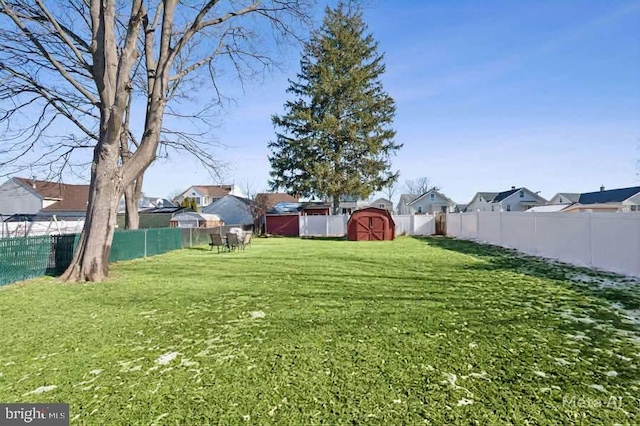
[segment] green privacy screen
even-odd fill
[[[71,233],[70,235],[28,237],[5,239],[0,239],[0,285],[37,277],[44,275],[59,275],[67,268],[71,261],[80,236]],[[162,228],[154,229],[115,231],[109,261],[114,262],[156,255],[181,248],[180,228]]]

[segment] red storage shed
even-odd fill
[[[395,224],[390,212],[388,210],[371,207],[355,210],[349,219],[347,226],[348,232],[348,240],[355,241],[372,241],[393,240],[395,237]]]

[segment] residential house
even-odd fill
[[[139,200],[138,205],[138,211],[156,208],[161,208],[168,207],[166,208],[178,207],[170,201],[164,198],[158,197],[149,197],[143,194],[142,194]],[[126,209],[124,195],[120,201],[118,207],[118,213],[125,213]]]
[[[0,215],[31,214],[69,216],[85,216],[88,201],[89,185],[77,185],[15,177],[0,185]]]
[[[605,190],[605,188],[601,186],[600,191],[580,194],[578,202],[568,207],[563,211],[570,212],[640,212],[640,186],[636,187],[632,187],[609,190]]]
[[[210,204],[202,209],[202,213],[217,215],[227,225],[237,225],[250,226],[254,224],[255,216],[254,214],[255,210],[254,201],[244,198],[231,195],[227,195]]]
[[[338,213],[346,214],[350,214],[357,209],[366,207],[370,205],[368,201],[356,196],[346,195],[340,198],[338,209]]]
[[[457,204],[454,210],[455,213],[461,213],[467,211],[467,204]]]
[[[408,204],[410,202],[419,196],[419,194],[401,194],[400,198],[398,202],[397,209],[396,213],[400,215],[405,215],[412,214],[412,211]]]
[[[522,187],[519,188],[513,187],[509,190],[498,193],[491,201],[491,211],[525,211],[533,207],[547,204],[547,200],[526,188]]]
[[[491,201],[499,194],[496,192],[479,192],[474,195],[471,201],[467,205],[465,212],[485,211],[491,211]]]
[[[380,198],[373,201],[369,204],[373,207],[374,207],[387,210],[391,212],[393,212],[393,202],[385,198]]]
[[[549,205],[567,205],[577,203],[581,194],[577,193],[558,193],[552,197],[548,202]]]
[[[235,185],[196,185],[189,188],[176,197],[176,201],[180,203],[186,198],[194,198],[199,208],[199,209],[203,208],[227,195],[232,195],[245,198],[246,197],[240,188]]]
[[[410,214],[420,214],[427,213],[431,214],[438,213],[450,213],[455,211],[456,203],[434,188],[420,195],[412,200],[407,204],[410,210]]]
[[[548,201],[536,193],[524,187],[517,188],[514,185],[510,190],[499,192],[478,192],[467,206],[466,212],[481,211],[525,211],[533,207],[538,206],[545,205]]]

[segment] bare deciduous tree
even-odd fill
[[[114,0],[0,0],[0,124],[9,145],[1,156],[0,165],[21,170],[20,161],[56,169],[90,160],[91,168],[90,190],[84,230],[70,266],[62,278],[71,281],[101,281],[108,274],[108,261],[116,220],[117,205],[122,195],[127,193],[127,204],[135,207],[144,172],[155,159],[173,149],[187,150],[209,165],[215,164],[215,158],[198,143],[206,140],[206,132],[167,129],[171,117],[181,120],[199,120],[202,116],[171,105],[177,99],[202,94],[201,88],[207,79],[214,89],[212,97],[219,96],[220,70],[216,65],[223,59],[241,76],[255,75],[273,64],[266,43],[261,43],[257,34],[268,31],[280,38],[294,35],[297,22],[308,20],[306,0],[201,0],[179,4],[178,0],[133,0],[129,2]],[[131,123],[135,104],[140,103],[138,132]]]
[[[436,187],[430,185],[430,179],[427,177],[421,177],[414,180],[409,179],[405,181],[405,189],[407,193],[411,194],[420,195],[433,189],[439,189]]]
[[[391,183],[385,187],[384,187],[382,192],[389,201],[392,201],[392,199],[399,188],[399,186],[396,182],[392,182],[394,183]]]
[[[240,184],[239,185],[242,191],[248,199],[249,199],[253,200],[257,194],[258,192],[256,189],[255,183],[255,179],[244,178]]]

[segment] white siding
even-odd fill
[[[547,204],[553,205],[558,204],[573,204],[573,202],[568,198],[564,195],[560,193],[558,193],[553,197],[549,200]]]
[[[417,201],[413,202],[410,207],[415,212],[419,212],[421,207],[421,213],[435,213],[442,212],[442,207],[446,207],[446,212],[453,212],[455,205],[444,197],[439,194],[434,192],[435,193],[427,193],[421,198]],[[431,195],[435,196],[434,197],[433,201],[431,201]]]
[[[640,213],[640,193],[624,201],[622,211],[625,212],[629,212]]]
[[[491,204],[477,195],[467,207],[467,212],[486,211],[491,211]]]
[[[41,197],[30,191],[20,184],[11,179],[2,185],[0,185],[0,214],[4,215],[21,214],[34,214],[39,212],[43,207],[42,201]]]
[[[515,212],[520,211],[525,211],[531,206],[523,206],[522,202],[538,205],[545,205],[544,201],[540,200],[536,195],[525,189],[521,191],[523,191],[523,197],[520,197],[520,191],[516,191],[515,193],[508,197],[502,200],[500,203],[502,210],[506,212],[509,211]]]

